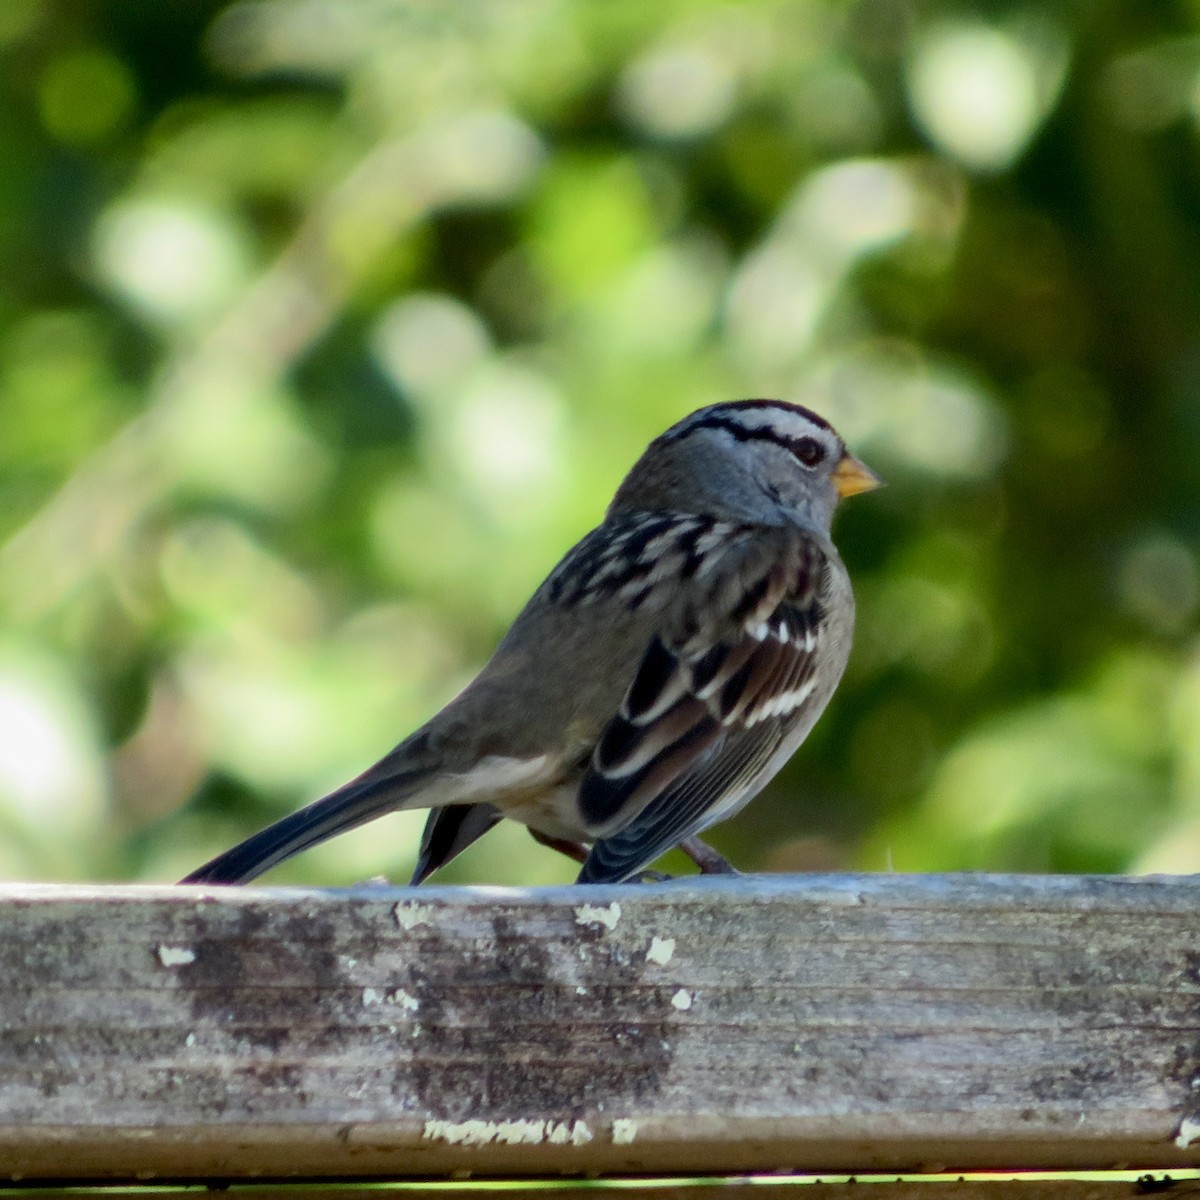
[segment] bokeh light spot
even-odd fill
[[[103,215],[95,232],[94,257],[101,276],[143,314],[161,325],[187,324],[215,315],[245,277],[248,265],[238,237],[230,222],[218,213],[183,200],[160,198],[139,198],[120,202]]]
[[[103,793],[95,731],[91,726],[87,707],[59,663],[23,648],[8,646],[0,650],[0,807],[32,829],[51,828],[66,836],[82,832],[85,826],[100,818]]]
[[[1154,632],[1169,635],[1178,634],[1187,628],[1195,615],[1200,594],[1200,583],[1195,556],[1187,546],[1177,539],[1166,534],[1152,533],[1138,540],[1122,557],[1118,570],[1118,589],[1122,605]]]
[[[547,380],[532,370],[515,364],[499,364],[479,378],[458,407],[454,421],[454,450],[464,478],[502,520],[517,520],[544,501],[547,487],[557,479],[557,465],[562,453],[560,441],[564,406],[561,397]]]
[[[490,339],[484,324],[473,310],[452,297],[428,293],[411,295],[387,307],[375,323],[370,344],[375,359],[401,392],[418,399],[432,398],[463,384],[490,352]]]
[[[118,130],[128,119],[136,103],[135,85],[129,71],[117,57],[97,47],[66,52],[50,62],[39,81],[38,100],[42,121],[50,135],[64,143],[83,144],[99,140]]]
[[[687,138],[710,132],[724,121],[731,110],[735,94],[735,82],[728,63],[704,49],[688,47],[669,47],[648,54],[630,64],[618,83],[618,104],[634,123],[649,132],[666,138]]]
[[[1030,141],[1046,108],[1035,58],[1029,47],[1012,35],[982,24],[957,23],[933,26],[920,35],[908,66],[907,83],[915,117],[935,144],[968,167],[983,171],[997,171],[1011,164]]]
[[[914,221],[916,198],[912,182],[903,166],[879,160],[848,160],[817,172],[808,180],[797,198],[793,216],[815,248],[850,259],[891,243],[910,231]]]
[[[1003,413],[977,382],[953,366],[928,362],[917,346],[893,341],[863,344],[827,366],[818,404],[848,440],[879,464],[886,474],[889,462],[923,474],[968,480],[986,478],[994,472],[1007,454],[1009,441]]]

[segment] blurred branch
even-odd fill
[[[180,437],[186,438],[185,418],[215,394],[249,405],[283,375],[330,326],[381,254],[425,215],[447,203],[493,202],[508,198],[527,181],[541,154],[535,135],[508,115],[484,112],[445,117],[414,133],[377,144],[347,176],[312,208],[276,261],[253,282],[198,343],[178,354],[151,387],[147,409],[81,465],[52,498],[0,548],[0,596],[18,618],[35,619],[49,613],[109,562],[130,530],[167,497],[186,472],[180,460]]]

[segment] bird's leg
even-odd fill
[[[568,840],[555,838],[531,828],[529,832],[534,839],[541,844],[558,851],[581,864],[587,859],[589,851],[587,847],[581,843]]]
[[[679,847],[695,864],[702,874],[741,874],[738,870],[720,854],[696,836],[692,836],[679,843]]]

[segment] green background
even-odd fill
[[[172,880],[246,833],[354,775],[438,708],[477,670],[525,598],[568,546],[598,520],[616,483],[650,438],[696,406],[739,396],[786,396],[822,411],[890,486],[845,505],[836,532],[859,594],[859,636],[846,680],[813,736],[767,791],[712,841],[752,869],[1200,871],[1200,668],[1195,642],[1200,526],[1200,5],[1168,3],[657,2],[641,0],[242,0],[5,0],[0,7],[0,878]],[[271,877],[327,883],[408,874],[424,814],[395,815],[290,862]],[[514,883],[566,881],[574,867],[506,824],[439,878]]]

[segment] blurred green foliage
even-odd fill
[[[441,705],[482,662],[521,603],[566,548],[599,519],[612,488],[649,438],[695,406],[744,395],[785,395],[827,414],[891,487],[845,506],[837,535],[860,595],[859,641],[846,681],[817,731],[769,791],[713,840],[747,868],[1200,870],[1200,662],[1195,635],[1200,537],[1200,9],[1195,4],[1071,3],[557,0],[6,0],[0,8],[0,877],[170,880],[258,826],[355,774]],[[334,882],[409,871],[424,814],[394,816],[286,864],[274,878]],[[444,877],[538,884],[571,878],[572,867],[513,826],[492,833]]]

